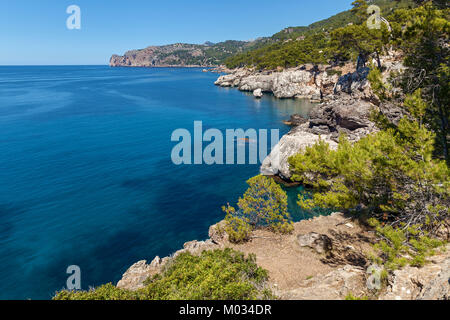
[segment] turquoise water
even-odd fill
[[[143,69],[111,68],[104,66],[70,67],[0,67],[0,299],[47,299],[65,286],[67,265],[80,265],[82,289],[109,282],[116,282],[131,264],[142,259],[150,260],[156,255],[165,256],[178,249],[188,240],[207,238],[208,227],[223,217],[220,207],[228,202],[234,203],[246,188],[245,180],[259,173],[259,165],[205,165],[175,166],[169,157],[175,143],[170,141],[171,132],[179,127],[193,130],[194,120],[202,120],[204,128],[232,129],[237,128],[280,129],[282,135],[290,129],[280,122],[294,112],[306,115],[313,106],[305,102],[290,100],[277,100],[269,96],[259,100],[233,89],[220,88],[213,85],[217,74],[203,73],[198,69]],[[296,221],[309,216],[295,210],[295,190],[290,190],[290,209]]]

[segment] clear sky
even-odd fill
[[[152,0],[0,0],[0,65],[85,64],[108,64],[111,54],[123,54],[126,50],[143,48],[150,45],[159,45],[180,42],[192,43],[217,42],[231,39],[236,40],[247,40],[271,35],[286,27],[305,25],[323,19],[350,8],[352,0],[180,0],[159,1]],[[81,30],[67,30],[66,21],[69,16],[66,12],[67,7],[74,4],[81,8]]]

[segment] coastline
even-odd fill
[[[182,253],[187,252],[197,255],[206,250],[232,248],[248,254],[256,254],[258,264],[269,271],[269,284],[276,295],[283,299],[318,299],[335,300],[344,299],[349,294],[361,296],[369,296],[373,294],[368,283],[370,276],[365,270],[372,265],[366,256],[375,240],[375,234],[357,220],[342,213],[334,213],[327,216],[320,216],[294,223],[294,233],[286,236],[278,236],[264,230],[253,231],[251,241],[244,244],[232,244],[217,230],[223,221],[209,227],[209,239],[202,241],[194,240],[185,243],[182,249],[165,258],[156,257],[148,264],[144,259],[132,265],[123,275],[116,287],[132,290],[142,288],[145,279],[162,271],[165,265]],[[367,79],[368,69],[366,68],[337,77],[333,76],[335,82],[333,86],[329,85],[330,79],[325,72],[314,75],[321,78],[320,87],[310,81],[314,76],[310,71],[299,68],[290,70],[266,74],[242,69],[228,70],[228,74],[219,77],[215,84],[224,87],[235,87],[242,91],[259,90],[274,93],[271,86],[276,86],[281,77],[292,77],[283,85],[286,93],[293,87],[302,91],[306,87],[312,88],[309,98],[313,99],[319,89],[322,103],[311,113],[310,119],[301,119],[298,123],[291,121],[292,129],[283,137],[261,166],[261,173],[272,176],[279,182],[289,183],[290,174],[287,159],[301,149],[322,139],[329,143],[332,148],[337,148],[337,140],[340,133],[346,133],[350,141],[356,141],[377,129],[370,119],[370,113],[375,108],[387,108],[380,102],[375,99]],[[446,265],[450,263],[450,255],[447,249],[447,253],[439,255],[428,265],[421,269],[408,267],[395,273],[389,280],[389,284],[375,299],[435,299],[444,293],[431,290],[435,282],[446,278],[441,274],[449,271]],[[385,63],[390,66],[384,74],[395,68],[402,68],[401,64],[393,57],[384,57]],[[390,112],[393,118],[401,116],[397,109]],[[325,96],[322,90],[328,88]],[[291,98],[299,98],[295,93]],[[296,72],[302,76],[295,77]],[[399,283],[403,286],[399,289]]]

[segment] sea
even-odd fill
[[[164,257],[181,248],[186,241],[208,239],[208,227],[224,218],[221,207],[229,203],[233,205],[247,188],[246,181],[259,173],[260,164],[223,165],[217,164],[174,164],[171,155],[176,143],[170,138],[176,129],[185,129],[193,133],[195,121],[202,121],[203,130],[213,128],[224,132],[228,129],[278,129],[281,136],[290,130],[282,121],[297,112],[305,117],[315,105],[305,100],[277,99],[270,95],[256,100],[252,94],[213,85],[219,75],[196,68],[111,68],[107,66],[0,66],[0,299],[51,299],[55,292],[66,287],[68,266],[79,266],[81,273],[81,285],[84,290],[109,282],[116,283],[129,266],[140,260],[151,260],[156,256]],[[285,188],[289,196],[289,210],[295,222],[310,217],[314,214],[300,210],[296,204],[298,194],[303,192],[302,188]]]

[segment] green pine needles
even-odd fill
[[[238,201],[238,210],[229,205],[223,207],[223,210],[226,214],[225,220],[227,223],[224,230],[229,236],[229,240],[236,243],[249,240],[252,230],[259,228],[266,228],[277,233],[289,233],[293,231],[293,224],[287,209],[287,195],[277,183],[273,179],[260,175],[247,180],[249,187],[243,196]]]
[[[266,283],[268,279],[267,271],[256,265],[256,258],[253,254],[247,257],[242,253],[228,248],[224,250],[205,251],[199,256],[195,256],[189,253],[182,253],[166,266],[163,272],[148,279],[145,283],[145,287],[136,291],[120,289],[109,283],[89,291],[62,291],[57,293],[53,300],[239,300],[270,299],[274,298],[272,292],[267,288]]]

